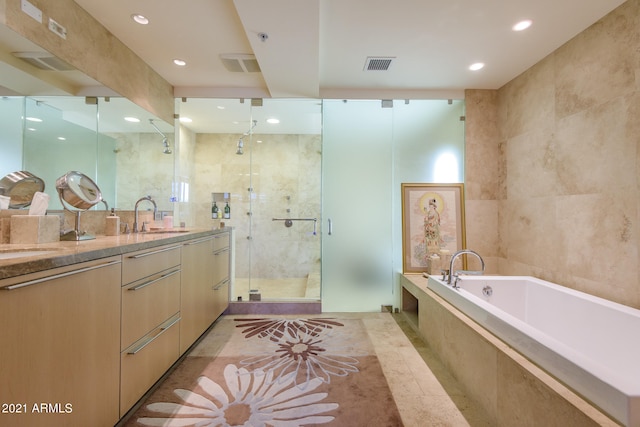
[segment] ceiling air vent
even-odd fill
[[[231,72],[259,72],[261,71],[258,63],[254,55],[250,54],[223,54],[219,56],[221,60],[226,69]]]
[[[54,56],[47,52],[13,52],[12,55],[39,69],[49,71],[71,71],[76,69],[66,62]]]
[[[364,68],[365,71],[387,71],[391,65],[395,57],[367,57]]]

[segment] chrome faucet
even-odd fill
[[[457,283],[459,278],[459,273],[466,274],[480,275],[484,274],[485,264],[481,256],[476,252],[472,250],[467,249],[463,249],[455,253],[451,258],[449,268],[449,273],[447,283],[451,285],[452,278],[455,274],[455,279],[453,285],[453,287],[457,289],[458,287]],[[465,254],[470,254],[476,256],[480,260],[482,269],[479,271],[459,270],[455,272],[453,270],[454,263],[457,258],[458,257]]]
[[[137,233],[140,231],[146,231],[145,229],[144,222],[141,230],[138,229],[138,207],[141,202],[147,200],[153,204],[154,208],[154,219],[155,219],[157,211],[157,207],[156,202],[152,199],[150,195],[148,195],[143,197],[136,201],[134,209],[134,216],[133,233]]]

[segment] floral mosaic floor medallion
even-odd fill
[[[359,319],[262,317],[258,318],[222,318],[193,352],[186,358],[128,420],[127,426],[237,426],[254,427],[263,426],[286,427],[309,426],[402,426],[399,414],[365,329]]]

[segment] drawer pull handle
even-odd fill
[[[203,238],[184,243],[184,247],[185,246],[193,245],[213,240],[213,237],[206,237],[208,238]]]
[[[133,259],[137,259],[163,252],[170,251],[175,249],[179,249],[180,247],[178,244],[177,246],[173,246],[162,249],[157,250],[140,254],[136,255],[129,256],[128,258]]]
[[[127,354],[134,355],[143,349],[170,328],[174,325],[181,320],[181,317],[177,317],[177,318],[167,325],[161,326],[159,332],[152,337],[149,338],[139,345],[133,349],[127,351]]]
[[[223,249],[222,249],[215,252],[213,253],[215,254],[212,255],[217,256],[226,252],[229,252],[230,249],[228,247]]]
[[[58,274],[16,284],[7,286],[0,288],[2,290],[13,290],[37,284],[47,281],[66,277],[85,272],[121,263],[121,260],[115,260],[106,263],[94,266],[82,268],[77,270],[72,271]]]
[[[216,285],[213,286],[213,290],[216,291],[218,290],[225,285],[229,283],[230,280],[229,279],[225,279],[220,283]]]
[[[179,269],[165,274],[155,279],[145,282],[134,287],[128,288],[129,291],[136,291],[164,279],[173,275],[180,272],[181,270]]]

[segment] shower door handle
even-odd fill
[[[332,235],[332,221],[329,217],[328,222],[328,235]]]

